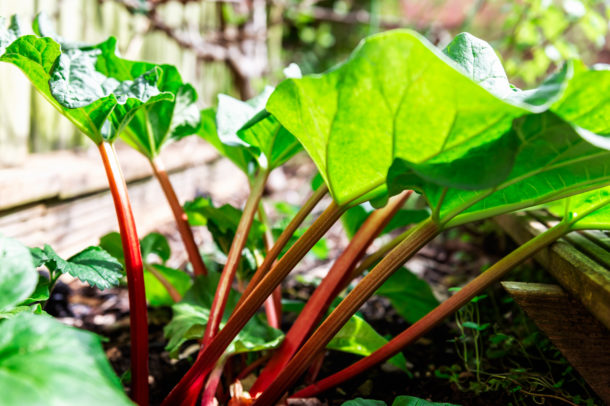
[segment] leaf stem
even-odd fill
[[[260,406],[274,405],[287,389],[303,374],[320,350],[324,348],[332,338],[350,318],[383,283],[393,272],[401,266],[422,247],[439,233],[439,226],[430,219],[420,223],[409,237],[403,241],[379,262],[377,266],[348,294],[305,343],[276,379],[259,397],[254,404]]]
[[[252,290],[250,294],[238,305],[225,325],[208,345],[203,348],[194,364],[161,404],[164,406],[194,406],[204,380],[210,372],[216,362],[234,338],[256,312],[271,293],[313,246],[340,217],[345,209],[332,202],[322,214],[293,245],[286,253]]]
[[[286,227],[265,257],[264,261],[254,274],[237,304],[236,309],[245,300],[272,267],[281,252],[292,237],[298,228],[319,202],[328,192],[327,186],[323,184],[315,191],[305,203]]]
[[[131,208],[126,185],[118,160],[114,146],[107,142],[102,142],[98,147],[106,173],[116,212],[124,254],[128,285],[128,291],[130,311],[131,359],[132,381],[132,398],[139,406],[147,406],[149,402],[148,381],[148,335],[147,312],[143,274],[143,265],[135,222]]]
[[[280,328],[281,318],[281,285],[278,285],[271,296],[267,298],[264,305],[268,323],[272,327],[278,329]],[[264,243],[266,254],[267,255],[274,244],[274,240],[271,228],[264,206],[263,202],[260,202],[258,210],[258,215],[261,222],[265,226],[264,239]],[[257,267],[263,264],[257,264]]]
[[[189,225],[187,217],[180,203],[163,164],[159,157],[149,159],[150,164],[157,179],[165,195],[174,216],[178,230],[182,239],[183,243],[189,259],[193,267],[194,276],[207,275],[208,271],[202,259],[197,246],[195,242],[192,230]]]
[[[375,252],[363,259],[361,263],[353,270],[350,276],[350,280],[352,280],[363,273],[364,271],[368,269],[380,260],[384,256],[398,245],[411,234],[414,229],[413,227],[406,230],[385,244]]]
[[[215,294],[205,332],[203,337],[202,346],[206,346],[218,332],[235,275],[242,257],[242,252],[246,244],[249,232],[258,208],[259,204],[269,172],[262,169],[256,176],[251,185],[250,194],[247,200],[230,248],[227,256],[227,260],[223,269]]]
[[[392,198],[388,204],[382,209],[377,210],[370,215],[356,233],[346,248],[333,265],[321,283],[316,289],[286,335],[280,347],[274,354],[250,390],[251,397],[255,397],[269,386],[287,364],[306,338],[328,309],[333,299],[349,282],[349,277],[352,270],[374,239],[378,236],[398,210],[402,207],[412,192],[408,191]]]
[[[390,358],[421,337],[447,317],[462,307],[488,287],[499,280],[514,267],[541,249],[555,241],[570,231],[570,225],[562,222],[535,237],[506,256],[461,289],[448,299],[375,352],[344,369],[322,380],[295,393],[292,397],[309,397],[314,396],[347,380]]]

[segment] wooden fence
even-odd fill
[[[201,107],[212,105],[217,93],[235,93],[231,73],[224,61],[204,61],[191,50],[181,47],[164,33],[159,31],[145,32],[148,21],[146,17],[130,14],[124,6],[113,1],[85,0],[0,0],[0,16],[8,17],[13,14],[18,14],[25,29],[29,32],[32,19],[37,12],[44,12],[55,21],[58,33],[66,38],[93,43],[101,41],[111,35],[118,38],[120,51],[124,57],[177,65],[184,79],[192,83],[198,91]],[[10,64],[0,64],[0,167],[15,166],[23,163],[29,153],[88,146],[89,142],[65,119],[56,113],[53,108],[32,89],[24,75]],[[186,27],[203,33],[215,30],[217,23],[216,2],[201,1],[184,4],[170,1],[158,10],[167,24]]]

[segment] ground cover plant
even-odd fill
[[[28,350],[45,341],[48,354],[40,355],[43,365],[60,362],[62,374],[52,377],[96,386],[81,396],[95,396],[93,403],[130,403],[102,355],[97,337],[65,327],[44,314],[43,306],[59,274],[68,273],[100,289],[119,284],[124,266],[129,293],[131,346],[131,399],[139,405],[149,405],[147,306],[172,306],[173,318],[165,328],[170,355],[180,357],[187,342],[197,341],[200,348],[190,369],[164,400],[163,405],[214,405],[215,399],[228,400],[221,384],[227,375],[239,379],[253,372],[258,376],[247,394],[234,388],[231,402],[261,405],[277,404],[286,394],[293,397],[314,396],[387,359],[406,370],[401,350],[505,276],[513,267],[572,230],[608,228],[610,184],[607,111],[610,107],[603,90],[610,81],[610,71],[602,67],[588,68],[576,60],[567,63],[535,89],[523,91],[511,85],[492,47],[469,34],[460,34],[442,51],[408,29],[391,31],[364,39],[347,61],[325,73],[303,77],[292,68],[288,79],[245,102],[220,94],[217,109],[197,110],[194,87],[184,83],[175,67],[119,58],[114,37],[95,45],[70,42],[55,35],[41,15],[34,20],[34,35],[23,35],[17,17],[0,24],[0,60],[19,67],[39,92],[98,146],[114,201],[120,233],[103,236],[99,247],[92,247],[65,261],[48,246],[29,250],[11,239],[2,237],[1,291],[0,384],[12,404],[36,403],[40,398],[57,405],[90,401],[67,392],[71,386],[48,381],[36,388],[37,374],[49,376],[45,369],[28,373]],[[544,206],[559,217],[557,225],[513,251],[439,305],[428,288],[403,268],[404,263],[444,230],[511,212]],[[188,136],[201,136],[246,174],[251,189],[242,211],[228,205],[219,207],[202,197],[181,206],[159,158],[164,144]],[[147,157],[167,196],[194,273],[166,267],[170,247],[159,233],[138,238],[125,185],[113,144],[120,137]],[[351,239],[286,332],[279,331],[284,311],[279,284],[341,218]],[[261,199],[269,174],[303,149],[315,164],[320,175],[312,182],[314,191],[287,222],[274,230]],[[376,292],[395,302],[398,312],[412,325],[389,342],[364,321],[357,311]],[[293,388],[303,373],[315,378],[327,347],[364,356],[358,363],[295,392]],[[223,258],[205,265],[188,224],[208,227]],[[366,250],[381,233],[409,228],[365,259]],[[421,283],[408,298],[399,298],[392,288],[406,283]],[[311,225],[305,225],[308,215],[328,195],[331,202]],[[240,354],[248,365],[236,372],[230,360]],[[62,354],[62,350],[84,347],[82,356]],[[416,404],[418,400],[402,396],[394,404]],[[45,266],[49,277],[37,277],[36,267]],[[415,208],[414,199],[424,199],[427,209]],[[377,404],[362,400],[354,404]]]

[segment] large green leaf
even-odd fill
[[[50,317],[30,314],[23,312],[0,323],[0,393],[2,393],[2,404],[8,406],[37,405],[64,406],[129,405],[133,404],[126,396],[118,379],[107,360],[97,335],[66,326]]]
[[[178,355],[181,345],[188,340],[200,339],[203,335],[218,282],[220,277],[219,273],[211,273],[206,276],[198,277],[192,287],[185,295],[182,301],[173,306],[173,318],[164,330],[166,336],[169,340],[166,348],[174,358]],[[259,351],[276,348],[284,337],[281,331],[272,328],[257,316],[250,320],[225,351],[230,354]],[[240,295],[231,289],[221,327],[225,323],[237,303]]]
[[[461,33],[455,37],[443,52],[458,64],[462,71],[475,82],[500,98],[523,106],[532,112],[542,112],[552,105],[562,94],[567,85],[569,79],[572,75],[572,64],[566,64],[561,70],[550,76],[537,88],[531,90],[523,91],[511,85],[501,62],[493,48],[486,42],[468,33]]]
[[[390,276],[390,277],[376,292],[377,295],[387,297],[398,314],[408,322],[412,324],[428,313],[440,304],[433,294],[431,289],[427,282],[419,278],[414,274],[405,268],[401,268]]]
[[[364,356],[368,356],[388,342],[386,339],[376,332],[374,328],[361,317],[356,314],[351,317],[348,321],[326,346],[328,349],[340,351]],[[401,352],[388,361],[402,370],[407,372],[406,365],[406,360]]]
[[[34,291],[36,287],[38,279],[38,274],[34,265],[29,249],[13,239],[4,236],[0,234],[0,311],[8,311],[29,297]]]
[[[116,40],[112,37],[98,45],[79,48],[70,46],[62,52],[60,45],[51,38],[28,35],[19,37],[3,49],[4,53],[0,55],[0,61],[12,63],[22,70],[34,86],[59,112],[65,116],[97,144],[105,140],[113,141],[140,107],[163,100],[173,100],[173,94],[160,92],[156,85],[163,70],[160,66],[148,63],[129,61],[116,56]]]
[[[410,165],[397,159],[388,172],[388,186],[391,193],[397,193],[407,188],[412,188],[422,191],[433,210],[438,211],[440,221],[455,225],[529,207],[604,186],[610,183],[610,174],[607,169],[607,163],[610,158],[610,152],[594,146],[581,137],[573,127],[552,113],[545,113],[525,116],[515,121],[513,132],[520,138],[521,146],[515,159],[515,163],[506,179],[494,187],[480,190],[462,190],[455,188],[447,188],[432,182],[427,182],[412,172]]]
[[[549,211],[565,220],[570,221],[572,229],[593,230],[591,229],[605,230],[610,229],[610,187],[605,187],[553,202],[548,207]]]
[[[402,158],[421,178],[438,180],[441,175],[445,184],[458,187],[478,188],[492,185],[502,180],[512,167],[519,140],[510,130],[513,120],[528,112],[527,105],[518,105],[501,100],[466,76],[453,61],[417,34],[403,30],[379,34],[365,39],[344,64],[324,74],[283,81],[271,97],[266,107],[303,145],[316,164],[338,204],[345,204],[357,198],[371,198],[383,193],[387,171],[394,158]],[[460,171],[450,167],[461,158]]]
[[[67,273],[81,280],[82,281],[100,289],[106,289],[114,286],[118,286],[123,275],[123,266],[117,259],[102,248],[94,246],[89,247],[78,253],[67,260],[62,259],[47,243],[43,249],[37,248],[33,249],[41,262],[52,272]]]

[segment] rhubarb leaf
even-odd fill
[[[363,356],[368,356],[388,342],[386,339],[376,332],[374,328],[361,317],[357,315],[353,315],[348,321],[326,346],[329,349],[350,353]],[[400,352],[389,360],[389,362],[406,372],[406,360]]]
[[[38,274],[34,265],[29,249],[17,241],[0,234],[0,311],[8,311],[29,297],[34,291],[37,285],[38,278]]]
[[[156,86],[163,69],[155,64],[129,61],[116,56],[116,40],[112,37],[98,45],[79,48],[66,48],[63,53],[59,44],[51,38],[26,35],[17,38],[4,48],[4,53],[0,55],[0,61],[12,63],[22,70],[36,89],[61,113],[97,144],[105,141],[114,141],[139,108],[147,104],[173,99],[172,93],[161,93]]]
[[[173,318],[164,330],[166,336],[169,340],[166,348],[172,357],[178,357],[182,344],[189,340],[197,340],[201,338],[204,332],[217,285],[220,277],[219,273],[210,273],[209,275],[198,277],[191,288],[185,295],[182,301],[172,306]],[[250,320],[233,341],[225,352],[229,354],[260,351],[276,348],[284,337],[281,331],[271,328],[260,316],[255,316]],[[235,291],[231,289],[223,319],[222,327],[236,305],[240,295]]]
[[[494,187],[480,190],[465,190],[443,187],[435,183],[424,181],[412,171],[411,165],[397,159],[388,172],[388,187],[391,194],[398,193],[403,190],[413,188],[423,193],[432,209],[437,213],[441,223],[447,222],[451,226],[477,220],[504,213],[523,209],[604,186],[610,183],[610,173],[607,169],[607,163],[610,158],[610,152],[596,147],[583,139],[571,125],[550,112],[526,116],[515,121],[513,132],[520,138],[521,146],[513,167],[506,179]]]
[[[88,332],[67,326],[49,317],[23,312],[7,320],[2,321],[0,327],[0,392],[2,396],[2,404],[7,406],[34,405],[66,406],[87,405],[91,406],[104,405],[133,405],[124,392],[119,380],[113,371],[107,359],[98,336]]]
[[[577,195],[551,203],[548,208],[552,213],[572,223],[572,229],[589,230],[595,229],[602,230],[606,230],[610,229],[610,187],[605,187]]]
[[[402,29],[372,36],[364,40],[345,63],[327,73],[283,81],[270,98],[266,107],[301,143],[314,161],[337,203],[343,205],[358,199],[368,199],[383,195],[387,171],[395,157],[403,159],[422,177],[436,180],[442,173],[445,184],[457,187],[477,188],[491,185],[502,180],[512,166],[519,142],[510,131],[513,120],[527,113],[528,109],[501,100],[467,77],[453,61],[417,34]],[[460,171],[450,168],[450,163],[461,159]]]
[[[201,125],[197,134],[209,143],[223,156],[230,160],[241,170],[248,175],[254,175],[256,164],[254,156],[241,144],[224,143],[219,136],[216,121],[216,114],[213,108],[209,108],[201,111]]]
[[[434,295],[428,283],[418,277],[407,269],[403,267],[392,274],[376,292],[377,295],[383,296],[389,299],[393,307],[400,316],[410,324],[414,323],[439,305],[439,302]]]
[[[158,83],[159,91],[174,94],[174,100],[155,103],[146,106],[138,110],[126,129],[122,134],[122,138],[129,144],[146,156],[151,159],[158,155],[164,145],[197,132],[199,128],[201,119],[200,112],[196,105],[197,93],[191,85],[183,82],[177,69],[170,65],[163,65],[163,73]]]
[[[87,248],[73,256],[67,260],[62,259],[48,244],[42,249],[38,249],[39,256],[43,259],[44,264],[52,273],[57,271],[62,274],[67,273],[90,285],[103,290],[114,286],[118,286],[123,275],[123,266],[117,259],[100,247],[92,246]]]

